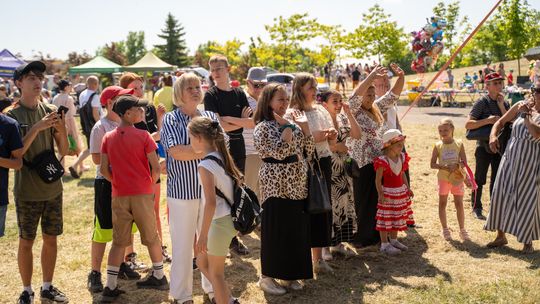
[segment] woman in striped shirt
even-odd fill
[[[201,189],[197,174],[197,167],[203,155],[194,151],[190,145],[189,135],[187,125],[195,117],[202,116],[217,120],[217,116],[212,112],[198,110],[197,106],[202,102],[202,92],[199,78],[190,72],[182,75],[173,85],[173,101],[177,109],[168,113],[164,117],[161,132],[161,141],[167,153],[166,159],[167,175],[167,203],[169,210],[169,223],[173,256],[171,268],[170,294],[176,303],[192,303],[193,271],[192,267],[193,252],[187,248],[193,248],[196,231],[199,226],[199,219],[203,211],[201,196]],[[212,286],[208,280],[202,275],[202,287],[212,300],[213,296]]]

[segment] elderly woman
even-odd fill
[[[486,245],[491,248],[503,246],[507,244],[505,233],[515,235],[518,241],[524,244],[522,251],[531,254],[534,250],[531,242],[540,238],[540,134],[540,81],[533,87],[531,99],[516,104],[494,124],[490,137],[490,148],[495,152],[499,151],[498,133],[505,124],[514,120],[511,138],[503,155],[494,185],[489,214],[484,229],[489,230],[497,230],[497,238]]]
[[[254,119],[257,124],[254,131],[254,145],[263,161],[259,173],[262,208],[263,206],[261,233],[261,263],[262,275],[258,283],[259,287],[265,292],[274,295],[281,295],[286,293],[285,287],[295,290],[302,289],[303,285],[296,280],[309,279],[313,277],[310,251],[310,217],[304,210],[307,196],[307,166],[301,155],[305,152],[310,156],[314,151],[314,141],[305,115],[298,110],[291,113],[293,123],[283,118],[286,112],[289,102],[286,88],[282,85],[273,83],[266,86],[261,94]],[[278,283],[275,279],[283,280]]]
[[[375,88],[373,83],[376,78],[386,78],[387,70],[381,66],[376,66],[354,91],[349,103],[354,116],[361,129],[360,139],[350,138],[346,144],[351,152],[351,156],[357,163],[359,170],[357,176],[353,178],[353,187],[358,230],[354,243],[355,247],[363,247],[377,244],[380,240],[379,232],[375,230],[378,198],[375,182],[375,171],[373,165],[374,158],[382,155],[382,136],[386,129],[381,112],[392,106],[400,94],[404,84],[404,72],[396,65],[392,63],[391,68],[398,77],[393,87],[385,94],[377,99],[375,97]]]
[[[167,153],[166,161],[167,173],[167,202],[169,210],[169,223],[172,247],[172,260],[170,284],[170,294],[176,303],[192,303],[193,271],[193,254],[192,250],[197,229],[199,225],[198,219],[203,210],[203,203],[201,199],[201,188],[197,175],[197,167],[200,160],[204,155],[195,153],[190,144],[187,125],[194,117],[201,116],[207,117],[217,120],[217,116],[213,112],[197,110],[197,106],[202,102],[202,92],[199,78],[194,73],[185,73],[173,84],[173,101],[177,109],[164,115],[161,133],[161,141]],[[202,287],[211,300],[213,296],[211,283],[202,275]]]

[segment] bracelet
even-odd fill
[[[289,124],[282,125],[279,129],[280,132],[284,131],[286,128],[290,128],[293,132],[294,131],[296,130],[296,126],[293,124],[287,123]]]

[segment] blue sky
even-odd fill
[[[406,31],[416,30],[425,23],[425,18],[431,16],[432,7],[440,0],[280,0],[258,1],[207,0],[191,1],[155,0],[151,1],[133,0],[21,0],[2,2],[2,16],[4,27],[0,44],[0,49],[7,48],[14,53],[20,52],[24,57],[30,57],[32,53],[40,51],[58,58],[66,58],[70,51],[95,53],[96,48],[112,41],[124,40],[129,31],[145,31],[147,48],[161,42],[157,35],[163,27],[166,15],[169,11],[183,24],[186,34],[185,39],[191,52],[201,43],[211,40],[224,41],[235,37],[247,43],[250,37],[260,36],[267,39],[264,25],[272,23],[274,17],[307,12],[321,22],[327,24],[340,24],[347,30],[352,30],[359,24],[363,13],[376,3],[380,4]],[[473,24],[478,23],[497,0],[461,0],[461,13],[469,16]],[[540,10],[540,0],[528,0],[532,6]]]

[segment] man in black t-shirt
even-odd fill
[[[250,118],[252,111],[249,105],[245,92],[240,88],[232,88],[229,81],[229,74],[230,68],[227,58],[222,55],[215,55],[210,58],[209,63],[211,76],[216,84],[205,93],[204,100],[205,110],[214,112],[219,115],[221,125],[229,137],[229,150],[237,167],[244,173],[245,168],[246,154],[244,139],[242,133],[244,127],[249,128],[254,128],[253,120]],[[249,253],[248,249],[239,241],[237,237],[234,237],[229,247],[238,254],[245,255]],[[223,121],[224,117],[236,117],[234,124]]]
[[[215,86],[211,88],[205,93],[204,100],[205,110],[214,112],[221,117],[232,117],[241,118],[237,123],[233,124],[220,120],[221,125],[229,137],[229,150],[237,167],[244,173],[246,154],[244,140],[242,133],[244,127],[254,128],[253,121],[249,118],[252,112],[248,102],[244,91],[240,88],[232,88],[229,81],[229,73],[230,67],[226,57],[221,55],[217,55],[210,58],[209,63],[211,74],[215,82]]]
[[[477,129],[487,125],[493,125],[509,108],[509,104],[504,99],[502,92],[504,79],[497,73],[491,73],[485,76],[486,87],[488,94],[476,101],[469,115],[469,118],[465,125],[466,130]],[[476,165],[475,174],[475,180],[478,185],[476,195],[473,191],[471,198],[471,202],[474,214],[477,219],[484,219],[481,197],[483,187],[486,182],[487,171],[491,165],[490,195],[491,195],[499,164],[501,160],[501,154],[491,152],[488,140],[478,140],[475,152]]]

